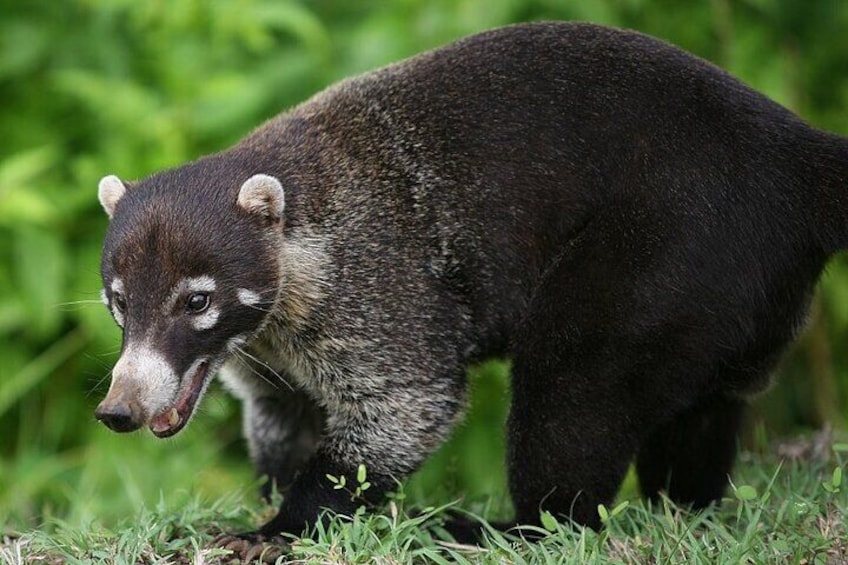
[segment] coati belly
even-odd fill
[[[260,127],[231,149],[132,183],[107,175],[99,185],[99,200],[111,219],[102,254],[103,298],[123,331],[122,353],[96,417],[118,432],[147,426],[160,438],[176,434],[188,423],[212,376],[219,372],[245,406],[245,432],[256,467],[286,491],[279,514],[258,533],[301,532],[326,507],[343,513],[379,499],[440,445],[460,416],[466,399],[465,367],[492,354],[512,357],[512,400],[508,425],[509,475],[517,523],[538,523],[540,508],[597,527],[596,505],[610,502],[629,463],[635,456],[643,488],[650,497],[665,489],[674,500],[702,506],[720,498],[735,454],[735,437],[744,406],[738,395],[759,386],[792,336],[824,264],[845,242],[844,179],[848,177],[848,141],[811,128],[794,115],[705,61],[645,35],[585,24],[546,23],[514,26],[487,32],[337,84]],[[364,463],[371,486],[358,500],[332,486],[326,475],[353,478]]]

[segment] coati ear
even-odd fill
[[[104,177],[99,181],[98,190],[98,199],[110,219],[113,215],[115,207],[127,190],[124,184],[116,175],[109,175]]]
[[[282,218],[285,205],[285,196],[283,187],[279,180],[275,177],[263,174],[255,174],[242,184],[238,195],[237,204],[250,213],[261,215],[272,221],[278,221]]]

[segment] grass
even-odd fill
[[[327,529],[319,529],[311,538],[293,540],[287,558],[295,562],[334,563],[764,563],[829,564],[848,563],[848,484],[841,478],[848,459],[848,445],[817,436],[774,446],[764,455],[743,454],[727,496],[719,507],[692,514],[666,501],[654,506],[637,498],[603,511],[608,517],[603,532],[575,529],[556,519],[545,519],[548,535],[537,544],[524,541],[518,532],[506,535],[491,531],[482,547],[467,546],[445,541],[439,526],[447,506],[425,509],[424,513],[411,518],[405,510],[407,504],[421,502],[401,497],[391,501],[382,513],[335,517]],[[0,545],[0,563],[127,563],[234,563],[228,551],[209,545],[221,532],[249,530],[274,511],[273,507],[261,505],[254,494],[225,495],[210,502],[202,496],[182,493],[107,524],[96,519],[73,523],[52,517],[38,529],[7,534]],[[496,499],[491,506],[502,509],[504,505]]]

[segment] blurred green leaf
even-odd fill
[[[258,4],[253,13],[256,20],[271,30],[285,31],[300,39],[308,49],[324,53],[329,52],[330,40],[330,34],[321,21],[311,12],[302,5],[290,2],[282,2],[267,0]],[[268,39],[267,44],[273,45],[273,40]]]
[[[66,283],[65,277],[67,270],[67,254],[58,232],[32,227],[22,227],[15,232],[14,272],[18,281],[19,295],[22,299],[28,314],[28,330],[34,334],[44,336],[56,331],[61,321],[62,313],[60,309],[62,290]]]
[[[737,498],[742,501],[751,501],[757,499],[757,492],[755,488],[749,485],[741,485],[735,488],[735,493]]]
[[[15,186],[31,183],[33,179],[44,173],[58,161],[58,153],[57,148],[50,146],[43,147],[18,153],[0,161],[0,189],[4,192]]]
[[[37,22],[18,19],[11,19],[2,24],[0,36],[0,81],[12,76],[35,71],[38,65],[43,59],[50,44],[46,29],[39,26]]]
[[[44,146],[39,148],[17,153],[0,161],[0,226],[12,226],[31,223],[46,224],[57,216],[54,204],[44,195],[37,190],[37,179],[47,173],[59,160],[59,152],[54,146]]]
[[[0,418],[13,405],[20,401],[28,392],[47,379],[56,368],[81,350],[88,341],[83,333],[79,331],[74,331],[65,336],[29,363],[19,372],[0,382]]]

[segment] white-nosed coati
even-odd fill
[[[542,23],[499,28],[340,83],[265,124],[231,149],[130,184],[108,176],[99,185],[100,202],[112,218],[103,250],[104,299],[125,333],[108,395],[95,412],[108,427],[121,432],[147,425],[160,438],[185,427],[213,374],[219,373],[244,404],[244,427],[257,468],[286,490],[281,509],[259,533],[300,532],[326,507],[344,513],[355,509],[348,492],[333,489],[326,474],[354,476],[360,463],[368,468],[372,502],[418,466],[449,434],[466,403],[466,365],[490,356],[511,356],[513,400],[508,424],[509,476],[517,523],[538,523],[541,508],[598,527],[597,504],[610,502],[630,461],[635,457],[642,486],[649,497],[665,488],[675,501],[702,506],[721,497],[733,460],[744,395],[766,387],[769,371],[803,322],[813,288],[829,257],[848,243],[848,139],[819,131],[714,66],[652,37],[588,24]]]

